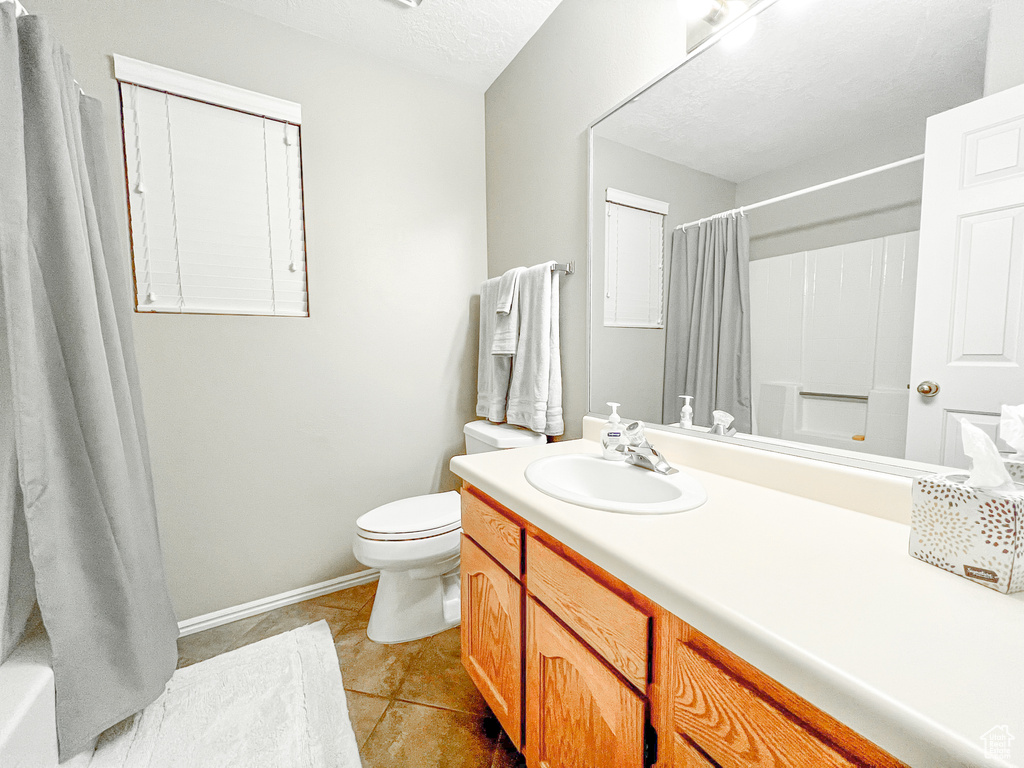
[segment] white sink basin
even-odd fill
[[[633,514],[663,514],[687,511],[706,503],[707,494],[698,481],[682,472],[669,475],[663,475],[622,462],[613,462],[590,454],[566,454],[543,458],[531,463],[525,470],[525,478],[537,490],[560,500],[599,510]]]

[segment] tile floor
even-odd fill
[[[331,627],[341,667],[352,722],[365,768],[513,768],[520,765],[517,754],[504,734],[496,737],[488,708],[461,666],[459,628],[426,639],[397,645],[378,645],[367,638],[365,632],[377,583],[372,582],[178,639],[180,668],[315,621],[326,620]]]

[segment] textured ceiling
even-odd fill
[[[982,96],[990,0],[857,0],[853,2],[781,0],[758,16],[755,37],[733,50],[716,44],[597,125],[596,134],[736,183],[913,123]]]
[[[412,8],[391,0],[219,0],[224,3],[307,33],[365,51],[376,56],[452,81],[463,83],[483,91],[488,87],[544,22],[561,0],[424,0],[419,8]]]

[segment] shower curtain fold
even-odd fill
[[[731,214],[718,217],[673,232],[670,266],[663,413],[665,424],[678,421],[681,394],[693,395],[694,425],[711,426],[713,409],[727,411],[735,417],[733,425],[738,432],[751,432],[749,245],[748,221],[744,215]]]
[[[68,58],[37,16],[14,18],[12,4],[0,4],[0,284],[9,353],[16,454],[38,602],[53,651],[59,747],[62,761],[86,747],[99,732],[146,706],[161,693],[175,667],[177,627],[167,590],[158,535],[147,443],[132,336],[125,249],[118,222],[110,165],[105,154],[99,101],[81,96],[72,78]]]

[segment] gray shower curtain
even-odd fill
[[[727,214],[673,233],[670,265],[663,417],[666,424],[678,421],[682,394],[693,395],[694,425],[711,426],[713,409],[727,411],[735,417],[733,426],[740,432],[751,432],[749,253],[748,221],[744,215]]]
[[[9,372],[13,402],[0,404],[13,410],[17,464],[39,607],[53,650],[59,746],[62,760],[80,751],[101,731],[144,707],[161,693],[176,664],[177,627],[167,591],[158,536],[148,452],[131,329],[131,302],[126,274],[127,254],[117,217],[111,164],[105,156],[100,103],[81,95],[72,78],[68,58],[37,16],[15,19],[11,3],[0,3],[0,284],[10,357]]]

